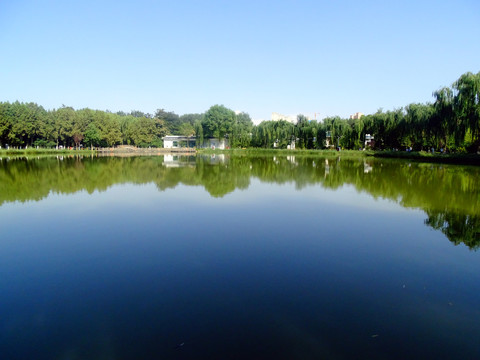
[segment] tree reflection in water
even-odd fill
[[[314,185],[334,190],[345,185],[353,185],[357,191],[366,193],[373,197],[392,200],[405,207],[421,209],[428,215],[425,224],[444,233],[450,241],[456,245],[463,243],[470,249],[477,250],[480,244],[480,170],[476,167],[418,163],[401,160],[383,160],[368,158],[344,159],[338,156],[329,158],[306,156],[236,156],[218,154],[197,156],[115,157],[60,157],[0,159],[0,205],[9,202],[39,201],[52,193],[70,194],[79,191],[104,191],[115,184],[126,183],[142,184],[154,182],[160,191],[175,187],[179,184],[190,186],[203,186],[212,197],[222,197],[238,189],[247,189],[252,178],[276,184],[293,183],[298,190]]]

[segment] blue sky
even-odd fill
[[[479,0],[435,1],[260,1],[148,1],[144,0],[130,1],[52,1],[2,0],[0,6],[0,101],[36,102],[48,109],[66,106],[116,111],[139,110],[152,113],[159,107],[180,114],[205,111],[214,104],[222,104],[232,109],[248,112],[254,120],[269,119],[271,113],[317,115],[317,119],[335,115],[346,117],[354,112],[373,113],[378,109],[391,110],[411,103],[433,101],[432,92],[443,86],[450,86],[463,72],[480,72],[480,4]]]

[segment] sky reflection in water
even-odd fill
[[[477,169],[387,162],[356,160],[329,161],[327,175],[325,159],[296,159],[297,164],[283,158],[186,159],[189,166],[167,167],[161,158],[71,160],[69,164],[41,159],[32,164],[1,162],[0,180],[15,187],[21,177],[30,188],[14,199],[15,188],[0,190],[1,247],[0,258],[0,352],[10,359],[72,359],[81,358],[120,359],[162,358],[181,359],[308,358],[474,358],[480,355],[476,339],[480,326],[478,273],[480,269],[476,247],[478,236]],[[468,219],[462,226],[452,223],[449,228],[460,229],[473,238],[457,247],[445,234],[425,224],[428,216]],[[415,197],[409,181],[424,180],[430,171],[436,180],[441,175],[446,188],[435,187],[434,197],[423,187]],[[460,185],[452,205],[449,184]]]

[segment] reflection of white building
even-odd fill
[[[195,160],[195,156],[182,156],[169,154],[165,154],[164,157],[163,165],[168,168],[189,167],[195,167],[196,163]]]
[[[291,163],[295,165],[297,165],[296,157],[293,155],[291,156],[287,156],[286,159]]]
[[[364,173],[370,173],[373,169],[371,165],[364,161]]]
[[[225,161],[226,159],[224,154],[212,154],[209,156],[209,160],[211,164],[216,164],[223,163],[221,164],[225,163]]]
[[[216,164],[223,164],[228,163],[229,159],[229,156],[221,153],[214,153],[208,154],[204,153],[202,154],[197,154],[195,157],[204,159],[205,163]]]

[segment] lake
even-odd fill
[[[202,156],[112,157],[88,157],[4,158],[0,160],[0,353],[3,359],[401,359],[409,358],[480,359],[480,251],[480,168],[367,158],[288,156],[233,156],[218,154]]]

